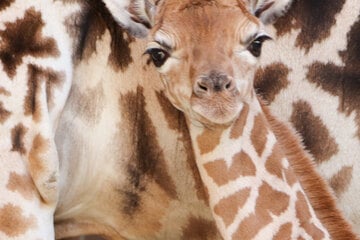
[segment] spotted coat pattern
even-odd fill
[[[0,133],[1,137],[0,146],[0,162],[1,166],[0,187],[0,239],[54,239],[53,214],[57,204],[59,189],[59,176],[57,152],[54,141],[54,136],[58,119],[70,87],[72,76],[72,62],[71,51],[73,43],[62,22],[73,12],[78,10],[76,3],[28,1],[5,0],[0,2]]]
[[[4,0],[0,3],[0,148],[1,173],[0,180],[0,239],[53,239],[52,219],[55,208],[54,198],[58,200],[55,216],[57,238],[76,236],[83,234],[98,234],[113,239],[219,239],[207,204],[206,195],[195,166],[188,132],[183,115],[164,98],[158,76],[148,65],[146,57],[142,56],[145,46],[144,41],[132,38],[118,26],[102,2],[93,0],[36,1]],[[268,99],[272,111],[285,120],[300,115],[291,109],[312,110],[305,120],[312,122],[322,122],[330,137],[325,142],[335,142],[338,150],[319,165],[319,170],[330,183],[339,197],[339,202],[349,219],[359,226],[356,207],[358,191],[356,187],[356,177],[358,153],[358,107],[354,94],[356,89],[356,67],[349,67],[357,59],[356,36],[359,8],[358,0],[347,0],[336,5],[335,11],[326,15],[334,22],[326,36],[307,44],[306,48],[295,42],[299,32],[307,26],[316,25],[316,20],[308,22],[300,3],[305,2],[305,7],[311,7],[311,1],[296,1],[292,9],[291,22],[286,19],[273,30],[276,41],[266,44],[263,53],[271,51],[271,57],[263,59],[263,75],[270,82],[259,90],[274,99]],[[328,84],[313,77],[313,81],[303,80],[313,75],[304,70],[314,58],[318,60],[316,67],[325,74],[328,69],[333,69],[345,80],[349,76],[355,76],[343,89],[333,81]],[[140,156],[147,155],[146,142],[151,142],[154,149],[150,157],[143,163]],[[137,107],[129,117],[121,110],[131,108],[134,98]],[[46,169],[40,173],[32,170],[30,166],[42,166]],[[170,175],[169,186],[158,184],[161,178],[168,179]],[[289,227],[284,225],[278,235],[289,233]],[[136,128],[141,123],[143,131],[138,131],[134,134],[128,130]],[[304,89],[302,99],[288,98],[300,94],[299,89]],[[153,166],[147,162],[155,157],[159,160]],[[141,144],[133,144],[145,136],[147,140]],[[324,0],[318,6],[334,4]],[[125,127],[131,122],[125,119],[133,119],[132,128]],[[280,76],[281,82],[277,82],[272,76]],[[19,223],[15,229],[9,220]],[[42,184],[51,182],[50,190]],[[133,157],[134,149],[142,151]],[[322,101],[308,96],[321,96]],[[313,140],[306,147],[311,151]],[[61,119],[59,115],[66,101]],[[298,23],[288,27],[287,23]],[[341,164],[337,164],[336,158],[341,160]],[[267,49],[275,46],[276,51]],[[56,174],[57,164],[61,167]],[[268,68],[274,75],[269,76]],[[134,163],[128,159],[137,159]],[[27,164],[32,158],[32,165]],[[331,107],[325,111],[324,106]],[[304,31],[303,36],[310,34]],[[54,139],[56,133],[56,149]]]
[[[299,0],[294,2],[288,13],[277,21],[274,27],[268,30],[275,36],[274,41],[264,45],[261,61],[262,68],[257,72],[256,85],[259,93],[268,103],[272,112],[282,120],[289,121],[302,137],[305,147],[312,155],[320,173],[330,184],[337,198],[338,204],[348,219],[353,223],[355,232],[360,233],[359,206],[354,203],[360,199],[360,189],[358,172],[360,168],[359,162],[360,156],[360,144],[359,131],[360,127],[359,114],[360,107],[357,93],[360,91],[359,58],[360,49],[356,39],[359,39],[360,4],[358,0],[346,1],[334,1],[330,0],[316,1]]]

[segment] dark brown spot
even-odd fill
[[[13,78],[16,73],[16,69],[22,62],[23,57],[28,55],[36,57],[58,56],[59,52],[55,40],[51,38],[42,37],[42,29],[45,24],[41,17],[41,13],[32,8],[31,8],[26,11],[23,19],[19,19],[12,23],[10,22],[5,23],[5,30],[0,31],[0,36],[2,39],[2,43],[0,47],[0,60],[2,61],[4,70],[8,75],[9,77]]]
[[[340,198],[343,192],[344,193],[346,191],[350,184],[352,179],[353,173],[353,167],[347,166],[345,166],[341,168],[341,170],[334,175],[329,179],[329,183],[331,187],[334,191],[338,199],[339,198]]]
[[[128,215],[133,215],[139,208],[141,203],[141,199],[140,195],[137,191],[133,191],[129,190],[130,191],[125,191],[123,192],[124,198],[123,202],[124,206],[123,208],[123,212]]]
[[[20,153],[22,155],[26,153],[26,150],[24,142],[24,137],[27,131],[23,124],[18,124],[12,129],[11,134],[12,143],[12,147],[11,151],[16,151]]]
[[[263,115],[259,114],[254,118],[254,125],[251,132],[251,140],[254,147],[259,157],[260,156],[261,156],[265,148],[267,140],[268,129],[268,125]]]
[[[338,66],[332,63],[324,63],[316,62],[309,66],[307,76],[308,80],[333,95],[339,97],[339,111],[349,115],[353,112],[356,114],[355,119],[357,123],[357,135],[360,140],[360,66],[360,48],[359,44],[360,38],[360,18],[353,25],[347,35],[348,42],[346,50],[339,53],[345,64],[345,66]]]
[[[19,192],[24,198],[29,200],[33,197],[35,192],[37,191],[33,181],[29,175],[27,174],[21,175],[14,172],[9,173],[9,178],[8,183],[6,187],[11,191],[15,192]]]
[[[289,32],[294,29],[300,29],[300,32],[296,39],[296,46],[304,49],[307,51],[316,43],[318,43],[327,38],[330,34],[331,27],[336,23],[336,14],[340,12],[346,0],[320,0],[316,1],[310,0],[295,0],[290,9],[282,18],[279,18],[275,24],[277,30],[277,34],[281,36]]]
[[[288,207],[290,198],[285,193],[274,190],[269,184],[265,183],[259,188],[259,195],[256,202],[255,213],[251,214],[242,221],[237,230],[232,237],[232,239],[242,239],[246,240],[251,239],[264,227],[268,224],[272,222],[272,215],[276,215],[278,216],[285,211]],[[277,201],[274,204],[274,199]]]
[[[163,92],[156,92],[157,98],[161,107],[162,111],[163,112],[168,126],[171,130],[178,131],[180,135],[178,139],[184,146],[188,165],[193,177],[198,198],[207,201],[208,199],[204,191],[204,186],[202,182],[198,168],[196,164],[194,152],[192,146],[191,138],[187,126],[184,114],[180,111],[175,108],[168,99]],[[179,159],[174,159],[175,162]]]
[[[237,139],[241,136],[242,136],[244,128],[246,124],[247,117],[249,112],[249,108],[248,104],[245,103],[238,118],[236,120],[231,130],[230,137],[232,139]]]
[[[237,154],[233,157],[231,165],[228,167],[226,162],[222,159],[211,162],[205,164],[204,167],[208,174],[214,181],[214,182],[220,186],[224,185],[231,181],[235,180],[241,176],[254,176],[256,173],[256,168],[254,164],[251,159],[245,152],[241,151],[241,152]]]
[[[172,198],[176,198],[177,196],[175,184],[169,174],[164,157],[164,154],[161,149],[158,142],[155,128],[146,110],[146,104],[142,87],[138,87],[136,92],[131,92],[121,96],[120,101],[122,115],[126,128],[122,128],[124,135],[128,137],[131,144],[129,147],[133,148],[131,157],[130,155],[127,169],[130,187],[126,196],[129,196],[125,203],[123,210],[131,216],[138,208],[140,200],[141,202],[140,196],[135,196],[146,190],[147,184],[153,180],[157,184]],[[133,211],[129,212],[127,209],[130,202]]]
[[[342,51],[339,52],[339,54],[346,65],[345,70],[351,73],[352,72],[357,73],[357,76],[359,76],[360,56],[360,47],[358,43],[359,43],[360,39],[360,18],[358,17],[357,21],[351,26],[350,30],[347,34],[347,43],[346,50]],[[350,81],[354,81],[353,79]]]
[[[0,101],[0,123],[2,124],[10,117],[11,113],[11,112],[6,109],[5,108],[2,101],[1,103]]]
[[[4,10],[5,9],[11,5],[15,0],[2,0],[0,3],[0,11]]]
[[[329,160],[332,156],[338,152],[338,147],[333,137],[331,137],[329,131],[318,116],[315,116],[309,103],[302,101],[297,102],[293,103],[293,112],[291,116],[290,120],[293,124],[295,128],[301,135],[305,146],[315,158],[318,164],[319,163]]]
[[[63,78],[61,73],[54,71],[50,69],[44,69],[40,67],[29,64],[28,67],[28,87],[27,94],[24,101],[24,111],[25,115],[32,115],[35,121],[39,121],[41,117],[41,113],[42,103],[41,91],[42,89],[41,85],[45,82],[46,88],[46,97],[48,105],[47,108],[51,109],[55,103],[53,97],[54,87],[60,87],[63,82]]]
[[[10,237],[10,238],[19,236],[26,233],[26,232],[32,228],[36,227],[36,219],[32,216],[27,217],[22,214],[22,209],[12,204],[5,204],[4,206],[0,208],[0,231],[4,233],[5,233],[6,236]]]
[[[239,191],[235,193],[224,199],[221,199],[214,207],[214,212],[223,219],[224,223],[227,228],[234,220],[238,212],[243,206],[246,202],[250,195],[251,189],[247,188]]]
[[[77,45],[76,56],[80,59],[89,59],[90,56],[98,51],[102,51],[102,49],[97,49],[96,42],[101,39],[107,30],[110,32],[111,38],[110,46],[111,50],[108,60],[111,66],[118,70],[124,71],[133,60],[131,56],[131,52],[129,44],[135,40],[123,30],[114,19],[102,1],[93,0],[89,0],[81,11],[81,15],[75,15],[72,20],[67,22],[68,28],[76,32],[71,35],[76,35],[79,40]]]
[[[297,193],[296,210],[296,215],[298,220],[299,218],[300,227],[301,227],[311,236],[315,239],[323,239],[324,237],[324,233],[312,223],[311,219],[312,217],[310,213],[309,206],[307,202],[303,193],[299,192]]]
[[[290,71],[288,67],[282,63],[274,63],[269,65],[264,68],[260,68],[256,71],[255,78],[254,86],[257,92],[266,102],[271,103],[275,99],[276,95],[280,93],[282,89],[284,89],[289,85],[288,77],[289,71]]]
[[[292,224],[290,223],[286,223],[281,226],[279,230],[274,237],[273,240],[282,240],[291,239],[292,229]]]
[[[203,219],[196,217],[191,217],[189,220],[187,225],[182,229],[183,233],[182,239],[201,240],[211,239],[215,239],[215,238],[218,234],[216,226],[214,222]]]

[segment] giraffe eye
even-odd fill
[[[168,52],[160,48],[151,48],[147,50],[146,51],[145,53],[150,55],[151,59],[156,67],[161,67],[163,65],[170,55]]]
[[[272,39],[268,36],[266,35],[263,35],[256,37],[250,44],[247,48],[253,56],[258,57],[261,55],[261,51],[262,45],[265,40],[267,40]]]

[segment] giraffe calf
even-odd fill
[[[229,1],[160,1],[157,7],[157,13],[152,20],[153,27],[150,32],[150,41],[146,51],[162,76],[168,98],[173,105],[185,113],[196,157],[196,163],[209,196],[209,204],[218,228],[224,239],[354,239],[357,238],[335,205],[335,201],[325,183],[315,171],[309,158],[303,150],[294,133],[285,125],[275,119],[257,97],[253,85],[254,74],[263,42],[270,38],[265,32],[263,26],[273,16],[268,12],[279,13],[272,9],[274,2]]]

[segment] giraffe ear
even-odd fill
[[[283,15],[289,8],[292,2],[292,0],[245,0],[251,13],[260,19],[264,24],[268,24],[273,22],[279,17]]]
[[[106,6],[116,21],[132,35],[136,37],[142,38],[146,37],[153,24],[153,18],[155,13],[156,7],[151,3],[147,0],[103,0]]]

